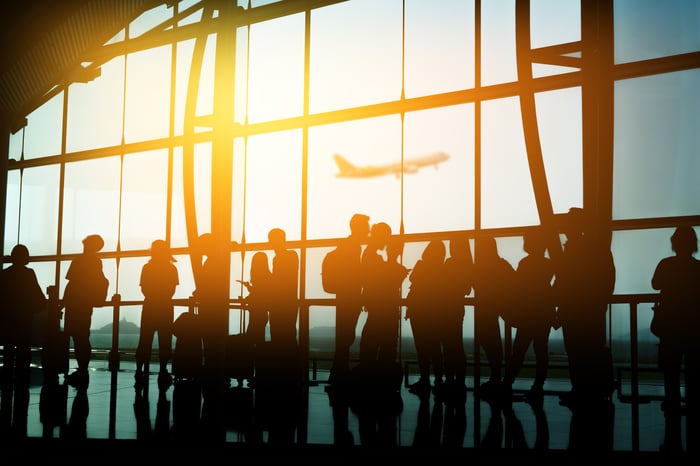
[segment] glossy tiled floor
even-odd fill
[[[184,381],[159,391],[156,372],[152,372],[144,392],[140,395],[134,389],[134,363],[122,362],[118,371],[108,371],[106,360],[91,362],[90,380],[86,391],[67,386],[53,405],[42,399],[41,370],[36,368],[28,414],[28,442],[37,445],[57,445],[79,441],[102,443],[118,456],[122,445],[199,445],[203,441],[229,447],[299,447],[325,453],[349,448],[355,451],[367,446],[377,446],[399,452],[433,451],[479,455],[482,460],[489,455],[538,453],[553,456],[574,452],[617,452],[630,458],[658,455],[667,428],[660,406],[661,387],[656,383],[640,384],[640,403],[629,402],[629,387],[623,384],[610,405],[575,411],[559,404],[559,394],[570,389],[566,379],[549,379],[545,387],[545,395],[541,405],[524,402],[521,391],[529,387],[530,379],[517,380],[511,403],[491,403],[477,398],[472,390],[474,380],[469,380],[466,399],[447,402],[429,396],[421,398],[409,392],[404,383],[399,393],[351,400],[327,391],[327,373],[317,372],[316,378],[296,391],[280,387],[265,392],[262,388],[236,388],[236,381],[222,391],[222,402],[209,411],[199,388],[192,392]],[[683,417],[679,439],[685,451],[685,421]],[[215,418],[215,428],[203,422]],[[408,382],[415,381],[415,376],[409,375]],[[54,413],[53,423],[47,413]]]

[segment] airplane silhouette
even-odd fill
[[[441,163],[449,159],[449,155],[443,152],[437,152],[426,155],[420,156],[405,159],[402,166],[401,162],[392,163],[383,165],[376,165],[356,166],[337,153],[333,155],[334,160],[338,167],[339,171],[335,176],[342,178],[355,178],[374,177],[381,176],[393,173],[398,178],[402,171],[408,174],[415,173],[422,167],[433,165],[437,169],[439,163]]]

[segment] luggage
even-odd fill
[[[172,357],[172,370],[175,382],[185,379],[196,379],[201,375],[203,364],[203,351],[201,331],[198,327],[198,315],[188,312],[180,315],[173,323],[173,334],[176,338],[176,342]]]

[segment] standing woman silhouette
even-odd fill
[[[678,413],[681,407],[681,367],[685,368],[685,391],[688,416],[687,422],[695,422],[699,371],[700,367],[700,344],[695,331],[700,323],[700,261],[693,256],[698,250],[698,240],[695,230],[690,226],[685,225],[677,227],[671,237],[671,247],[675,254],[662,259],[656,266],[651,282],[653,288],[660,291],[660,302],[661,308],[655,312],[663,313],[663,317],[668,324],[665,331],[660,335],[658,350],[658,363],[664,378],[664,398],[663,407],[666,413]]]

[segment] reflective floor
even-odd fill
[[[625,383],[616,391],[611,403],[575,409],[560,404],[559,395],[569,390],[568,379],[549,378],[541,403],[529,402],[522,396],[532,381],[526,378],[516,380],[512,397],[505,401],[488,401],[474,395],[474,379],[468,380],[466,397],[444,399],[431,395],[420,397],[410,392],[406,385],[418,379],[411,373],[402,381],[400,391],[383,392],[370,383],[362,396],[328,390],[327,373],[320,371],[310,374],[312,380],[297,387],[273,386],[238,387],[235,379],[212,395],[186,379],[158,389],[157,368],[153,367],[142,392],[134,388],[135,364],[122,361],[118,371],[110,371],[106,360],[93,360],[91,364],[89,383],[84,390],[65,385],[61,374],[55,386],[44,386],[41,369],[34,369],[28,413],[27,439],[14,444],[30,444],[42,448],[96,444],[100,453],[120,464],[128,460],[122,456],[134,446],[156,447],[157,451],[178,452],[185,444],[196,451],[204,445],[234,449],[255,448],[257,452],[294,448],[310,457],[325,457],[347,451],[358,452],[374,447],[410,458],[420,452],[478,455],[482,462],[487,458],[525,458],[536,454],[540,464],[543,457],[572,460],[580,455],[619,455],[614,462],[666,455],[661,444],[677,446],[675,454],[686,457],[685,416],[668,426],[660,404],[661,387],[658,382],[641,382],[636,403]],[[62,451],[72,459],[91,450],[70,448]]]

